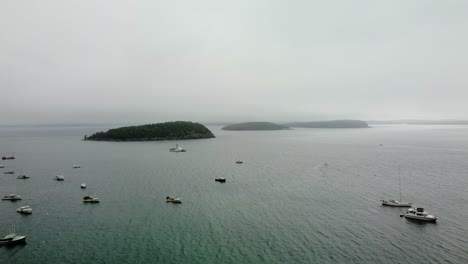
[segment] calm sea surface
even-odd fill
[[[18,192],[24,199],[18,202],[0,201],[0,235],[6,235],[15,223],[16,234],[28,235],[26,246],[0,247],[0,263],[324,263],[468,263],[468,126],[378,126],[368,129],[297,129],[288,131],[244,132],[221,131],[219,127],[209,127],[218,138],[213,139],[157,142],[81,142],[83,135],[102,130],[107,127],[0,127],[0,152],[2,156],[14,152],[17,160],[0,161],[6,167],[0,170],[0,195]],[[379,199],[398,199],[398,169],[400,165],[403,200],[410,201],[441,218],[437,224],[422,224],[398,217],[404,209],[381,207]],[[95,195],[101,199],[101,204],[82,204],[83,195]],[[16,208],[31,204],[34,214],[26,216],[16,213]],[[183,199],[183,204],[167,204],[164,197],[177,195]],[[187,153],[172,153],[167,150],[177,143],[187,149]],[[52,177],[62,172],[65,182],[55,182]],[[16,180],[19,173],[32,176],[30,180]],[[215,177],[225,177],[228,181],[224,185],[214,181]],[[79,189],[82,182],[87,182],[88,189]],[[15,170],[15,175],[2,174],[7,170]],[[72,164],[80,164],[82,168],[72,170]],[[235,163],[239,158],[245,162],[240,165]]]

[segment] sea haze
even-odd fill
[[[102,142],[82,141],[83,135],[107,129],[103,126],[4,127],[0,127],[0,155],[15,153],[16,160],[0,161],[6,167],[0,170],[0,195],[19,193],[24,199],[18,202],[0,201],[0,235],[7,234],[14,223],[18,234],[28,236],[26,246],[0,247],[0,262],[7,263],[330,263],[468,263],[468,211],[465,206],[468,202],[468,126],[375,125],[368,129],[315,129],[301,128],[279,131],[223,131],[220,126],[208,126],[217,138],[197,140],[145,142]],[[441,217],[437,224],[420,224],[398,217],[404,209],[381,207],[379,199],[398,199],[398,167],[401,168],[402,195],[405,201],[410,201]],[[33,215],[25,216],[16,213],[16,208],[26,204],[33,207]],[[83,204],[81,200],[84,195],[94,195],[100,198],[101,204]],[[167,204],[164,197],[177,195],[182,198],[183,204]],[[187,153],[172,153],[168,150],[178,143]],[[55,182],[52,177],[60,173],[64,174],[65,182]],[[29,174],[31,179],[17,181],[16,176],[21,173]],[[214,181],[217,176],[228,180],[224,185]],[[3,175],[5,170],[14,170],[16,175]],[[87,182],[88,189],[79,189],[82,182]],[[72,169],[72,164],[81,164],[81,169]],[[243,160],[244,164],[236,164],[235,160]]]

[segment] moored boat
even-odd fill
[[[83,202],[86,203],[98,203],[100,202],[99,198],[92,196],[84,196],[83,198]]]
[[[414,204],[411,202],[407,202],[407,203],[396,200],[390,199],[392,200],[380,200],[382,201],[382,205],[386,206],[401,207],[410,207]]]
[[[428,222],[436,222],[438,219],[438,217],[434,215],[429,214],[423,209],[425,208],[409,208],[405,214],[404,212],[401,216],[406,218],[411,219]]]
[[[414,204],[411,202],[402,202],[401,195],[401,183],[400,168],[398,168],[399,184],[399,190],[400,200],[396,200],[392,199],[388,200],[381,200],[383,206],[402,207],[410,207]]]
[[[21,206],[23,207],[19,207],[17,210],[18,213],[25,214],[32,214],[32,208],[29,206]]]
[[[11,160],[15,159],[14,154],[14,153],[10,156],[4,156],[3,155],[2,160]]]
[[[6,200],[15,201],[20,200],[22,199],[20,195],[16,194],[8,194],[10,195],[6,195],[2,197],[2,200]]]
[[[4,246],[11,245],[12,245],[24,243],[26,242],[26,236],[18,236],[14,233],[11,233],[2,238],[0,238],[0,246],[6,245]]]
[[[170,148],[170,151],[173,152],[186,152],[186,150],[178,146],[178,144],[176,144],[176,147],[172,148]]]
[[[167,196],[166,198],[166,202],[177,203],[182,203],[181,199],[178,197],[171,197]]]

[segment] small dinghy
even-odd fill
[[[167,196],[166,198],[166,202],[177,203],[182,203],[181,199],[177,197],[171,197]]]

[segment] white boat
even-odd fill
[[[64,176],[62,175],[58,175],[54,177],[54,180],[59,181],[64,181]]]
[[[86,203],[98,203],[100,202],[99,198],[92,196],[84,196],[83,198],[83,202]]]
[[[431,222],[436,222],[438,218],[437,216],[429,214],[423,209],[425,208],[409,208],[405,214],[404,212],[401,216],[409,219],[413,219],[422,221]]]
[[[82,183],[80,187],[81,189],[85,189],[86,187],[86,183]]]
[[[29,206],[23,206],[17,209],[18,214],[19,213],[24,214],[32,214],[32,208]]]
[[[182,203],[181,199],[177,197],[168,197],[170,196],[166,197],[166,202],[177,203]]]
[[[81,166],[79,165],[74,164],[72,167],[73,168],[81,168]]]
[[[411,202],[402,202],[401,195],[401,183],[400,168],[398,168],[399,184],[399,189],[400,199],[399,201],[397,200],[392,199],[388,200],[381,200],[382,204],[382,205],[386,206],[401,207],[410,207],[414,204]]]
[[[6,195],[2,197],[2,200],[6,200],[15,201],[20,200],[22,199],[20,195],[14,194],[8,194],[10,195]]]
[[[0,238],[0,246],[1,246],[5,245],[6,246],[18,244],[25,243],[26,241],[26,236],[18,236],[15,234],[14,225],[11,233],[2,238]]]
[[[176,144],[176,147],[172,148],[170,148],[170,151],[173,152],[186,152],[186,150],[178,146],[178,144]]]
[[[32,178],[30,176],[26,175],[20,175],[16,177],[18,178],[16,179],[27,179]]]

